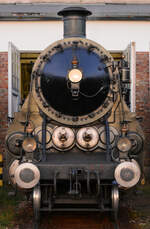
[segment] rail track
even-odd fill
[[[119,229],[140,229],[140,228],[137,223],[131,216],[133,215],[132,210],[131,210],[127,207],[120,207],[118,217],[118,228],[113,218],[109,212],[72,212],[74,211],[66,212],[42,212],[41,214],[40,221],[38,227],[38,229]],[[20,208],[18,211],[17,216],[14,227],[9,229],[31,229],[35,228],[35,225],[33,219],[33,210],[32,206],[30,202],[27,202],[20,206]]]
[[[132,223],[130,223],[130,217],[128,211],[129,210],[125,208],[121,209],[120,210],[120,211],[118,219],[118,226],[112,219],[112,218],[109,213],[105,212],[101,213],[87,212],[56,212],[51,214],[47,213],[42,214],[41,222],[39,226],[39,229],[90,229],[138,229],[140,228],[136,225]]]

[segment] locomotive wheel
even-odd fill
[[[38,229],[38,226],[40,218],[40,214],[41,198],[41,190],[39,185],[38,185],[34,187],[33,194],[33,204],[34,220],[34,229]]]
[[[116,221],[118,213],[119,201],[119,192],[118,187],[119,186],[116,185],[112,186],[111,196],[112,200],[112,211],[115,219]]]

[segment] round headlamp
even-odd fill
[[[118,147],[119,151],[123,152],[127,152],[131,149],[132,145],[131,141],[129,141],[131,140],[126,137],[122,137],[118,140],[117,145],[117,149]]]
[[[32,137],[26,137],[23,142],[22,146],[24,150],[24,151],[29,152],[33,152],[36,148],[37,144],[35,139]]]
[[[82,77],[82,72],[78,69],[71,69],[68,74],[68,76],[69,80],[73,83],[77,83],[81,81]]]

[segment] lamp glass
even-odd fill
[[[24,151],[28,152],[32,152],[36,149],[37,143],[36,145],[36,140],[32,137],[26,137],[23,142],[22,146],[24,150]]]
[[[71,71],[70,69],[68,76],[69,80],[73,83],[77,83],[81,81],[82,77],[82,72],[78,69],[72,69]]]
[[[117,144],[117,148],[122,152],[126,152],[130,150],[132,146],[130,139],[129,139],[126,137],[122,137],[118,140]]]

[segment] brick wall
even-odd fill
[[[144,165],[147,167],[149,167],[149,169],[146,169],[146,171],[149,171],[149,176],[150,176],[150,101],[149,74],[149,53],[147,52],[137,52],[136,57],[136,73],[137,71],[136,78],[136,111],[137,115],[143,118],[143,120],[141,123],[145,136],[145,156]]]
[[[149,56],[148,52],[137,52],[136,59],[137,63],[136,70],[137,74],[136,85],[136,109],[137,115],[143,118],[143,120],[141,123],[142,126],[145,134],[146,139],[145,144],[145,165],[148,169],[149,174],[150,176],[150,100],[149,79]],[[8,99],[8,59],[6,51],[5,53],[0,53],[0,148],[1,152],[4,152],[5,147],[4,145],[4,141],[7,129],[7,121]]]
[[[0,53],[0,152],[4,152],[5,147],[4,142],[5,137],[7,129],[7,120],[8,102],[8,55],[5,51],[4,53]]]

